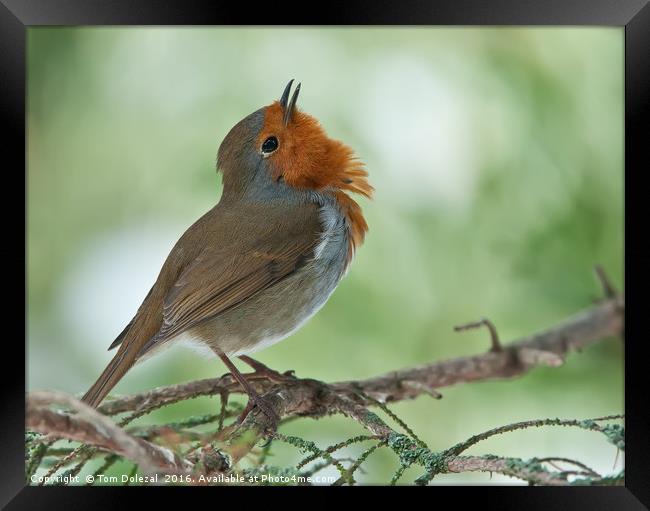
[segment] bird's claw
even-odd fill
[[[248,415],[252,412],[255,407],[258,407],[267,417],[270,422],[272,429],[275,429],[280,420],[279,416],[269,402],[259,395],[253,395],[255,396],[250,396],[247,404],[245,408],[238,418],[237,423],[242,424]]]

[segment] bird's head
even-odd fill
[[[217,166],[223,172],[224,194],[261,193],[264,189],[267,193],[288,188],[335,193],[349,191],[371,197],[373,190],[367,179],[367,173],[362,162],[355,156],[351,148],[339,141],[329,138],[320,124],[315,118],[299,110],[296,104],[300,89],[300,83],[291,95],[292,79],[287,85],[280,99],[246,117],[231,129],[219,148]]]

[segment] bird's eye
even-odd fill
[[[267,156],[272,153],[277,149],[279,144],[277,138],[274,136],[269,137],[263,142],[261,150],[264,156]]]

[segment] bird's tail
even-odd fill
[[[126,350],[120,350],[110,362],[98,379],[86,393],[82,399],[83,402],[94,408],[98,406],[106,396],[115,386],[129,369],[131,368],[135,361],[127,355]]]

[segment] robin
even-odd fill
[[[189,338],[210,348],[224,363],[249,396],[249,409],[256,405],[271,417],[275,414],[231,361],[231,357],[238,357],[256,369],[263,366],[247,355],[282,340],[298,329],[324,305],[348,269],[356,249],[361,245],[368,228],[360,207],[347,193],[352,192],[371,198],[373,190],[363,165],[345,143],[329,138],[318,121],[296,107],[300,84],[295,89],[289,101],[292,79],[279,100],[248,115],[230,130],[218,150],[217,170],[222,172],[223,192],[219,203],[200,218],[183,234],[166,259],[156,281],[131,321],[108,348],[119,350],[96,382],[81,399],[95,408],[134,364],[182,338]]]

